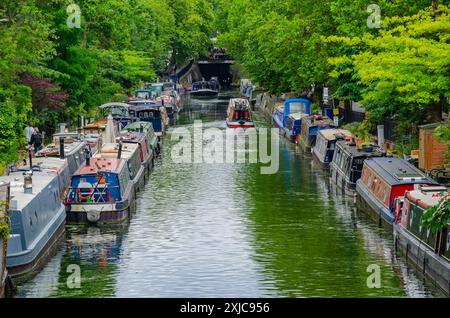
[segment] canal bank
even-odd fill
[[[441,296],[440,292],[426,283],[394,253],[392,234],[380,229],[363,214],[356,211],[351,199],[341,195],[331,187],[328,177],[310,157],[284,139],[280,140],[280,170],[273,175],[261,175],[260,164],[176,164],[171,159],[171,150],[176,141],[171,141],[169,129],[161,155],[146,187],[137,197],[136,210],[129,222],[121,228],[71,226],[67,228],[66,239],[60,246],[57,254],[33,280],[19,286],[18,297],[309,297],[426,297]],[[188,100],[175,126],[193,129],[194,120],[202,120],[205,128],[225,128],[226,109],[231,93],[225,93],[212,100]],[[368,288],[367,280],[371,274],[367,269],[380,268],[380,288]],[[258,112],[257,127],[270,127]],[[73,279],[78,272],[80,276],[79,287]]]

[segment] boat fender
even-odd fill
[[[87,220],[94,223],[99,221],[100,219],[100,213],[102,212],[95,210],[89,210],[91,211],[87,211]]]

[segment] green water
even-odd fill
[[[278,173],[271,175],[260,174],[260,164],[176,164],[171,159],[171,150],[174,144],[169,135],[165,138],[162,157],[158,161],[151,180],[137,200],[135,213],[128,223],[116,228],[67,227],[66,236],[55,255],[40,273],[31,280],[19,286],[18,297],[317,297],[432,297],[441,295],[436,289],[429,285],[395,253],[391,235],[380,229],[365,215],[355,210],[352,199],[341,195],[330,185],[327,175],[305,154],[284,140],[280,140],[280,167]],[[192,129],[193,121],[199,119],[208,127],[223,128],[229,94],[225,94],[219,99],[188,102],[179,117],[176,126]],[[368,269],[373,263],[380,267],[380,288],[367,287]],[[80,288],[69,288],[72,274],[69,270],[72,264],[79,266],[81,278]],[[258,127],[268,126],[260,119]]]

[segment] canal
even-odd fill
[[[107,228],[68,226],[65,237],[49,263],[33,279],[19,285],[17,297],[393,297],[437,297],[442,296],[434,287],[430,286],[395,253],[391,234],[377,227],[368,217],[355,209],[352,198],[344,197],[331,187],[326,174],[304,153],[284,140],[280,140],[280,166],[277,174],[261,175],[259,164],[178,164],[171,160],[172,141],[169,134],[164,141],[163,153],[144,191],[140,193],[133,216],[126,225]],[[225,128],[226,107],[231,93],[224,93],[216,99],[188,101],[175,126],[192,129],[194,120],[201,119],[205,127]],[[367,281],[373,267],[380,269],[380,288],[368,288]],[[82,280],[78,286],[72,277],[79,274]],[[258,126],[270,126],[259,117]]]

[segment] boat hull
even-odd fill
[[[362,210],[368,213],[380,226],[384,225],[391,229],[395,219],[395,215],[387,208],[371,196],[369,192],[365,188],[362,184],[361,179],[356,183],[357,203],[357,207]]]
[[[196,91],[191,91],[190,94],[191,96],[196,97],[209,97],[218,96],[219,92],[218,91],[210,90],[200,90]]]
[[[444,291],[448,294],[450,294],[450,262],[438,255],[423,243],[401,226],[401,224],[394,224],[394,240],[396,249],[400,251],[406,258],[412,264],[426,276],[431,279]]]
[[[64,206],[61,206],[60,210],[53,221],[48,227],[47,231],[43,232],[39,240],[35,244],[35,245],[24,251],[19,253],[8,253],[7,260],[8,273],[15,281],[19,281],[27,279],[27,277],[32,275],[37,271],[43,267],[56,250],[59,242],[65,231],[65,217]],[[49,236],[48,233],[52,233]]]
[[[244,129],[254,128],[255,126],[253,122],[246,122],[242,124],[243,123],[237,122],[231,122],[227,121],[226,123],[228,128],[237,129],[241,128]]]
[[[356,183],[351,182],[344,173],[333,161],[330,165],[330,178],[332,182],[346,194],[351,195],[355,194],[356,188]]]
[[[110,224],[121,223],[128,219],[130,212],[130,208],[128,207],[121,210],[109,210],[97,211],[98,215],[98,219],[94,221],[94,218],[85,211],[67,211],[67,223],[74,224],[88,224],[92,223],[99,224]]]

